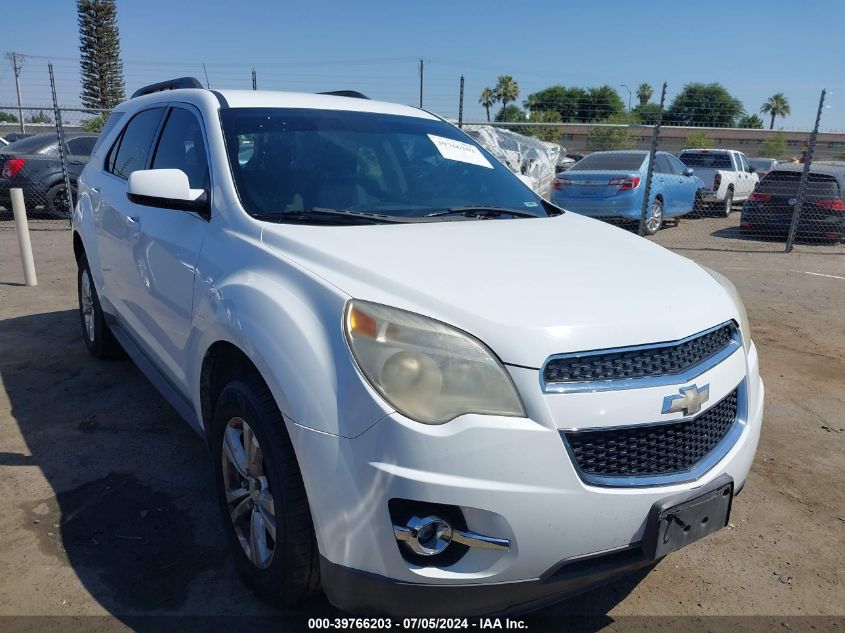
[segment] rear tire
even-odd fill
[[[84,342],[89,352],[97,358],[108,359],[119,357],[122,353],[122,349],[110,330],[103,314],[86,256],[82,254],[78,266],[78,289],[79,311]]]
[[[728,189],[721,209],[719,215],[726,218],[728,217],[732,211],[734,193],[732,189]]]
[[[272,395],[260,376],[253,374],[233,380],[225,386],[216,404],[213,421],[211,449],[216,486],[226,534],[240,573],[248,585],[263,599],[278,605],[291,606],[306,600],[319,589],[319,554],[306,492],[294,450],[282,416]]]
[[[644,229],[645,235],[655,235],[660,229],[662,225],[664,217],[663,214],[663,202],[659,199],[655,199],[645,219]]]
[[[53,215],[65,218],[70,216],[72,208],[68,206],[66,187],[63,181],[52,186],[45,195],[46,199],[45,203],[47,211]],[[72,199],[76,201],[76,189],[72,184],[71,189]]]

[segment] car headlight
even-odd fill
[[[430,318],[403,310],[369,302],[354,300],[347,303],[344,321],[345,334],[355,360],[367,380],[395,409],[407,417],[425,424],[441,424],[465,413],[526,417],[523,405],[508,374],[502,364],[484,344],[462,331]]]
[[[750,350],[752,340],[750,326],[744,304],[736,287],[728,278],[715,271],[703,265],[698,264],[708,273],[722,286],[731,298],[735,305],[739,316],[739,323],[742,340],[746,353]]]

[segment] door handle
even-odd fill
[[[126,216],[126,224],[132,228],[136,229],[140,229],[140,216]]]

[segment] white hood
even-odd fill
[[[293,259],[353,297],[398,307],[432,317],[464,330],[485,342],[506,363],[537,368],[552,354],[676,340],[738,316],[732,301],[719,284],[695,263],[624,230],[571,213],[553,218],[442,222],[419,224],[370,225],[334,227],[268,223],[263,230],[262,241],[271,249]]]

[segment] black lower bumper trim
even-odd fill
[[[321,577],[324,590],[330,602],[339,609],[353,613],[400,616],[442,616],[513,615],[535,610],[608,583],[619,577],[654,564],[654,560],[647,557],[638,546],[588,558],[564,562],[556,565],[540,578],[522,581],[466,585],[448,585],[405,582],[335,564],[321,557]]]

